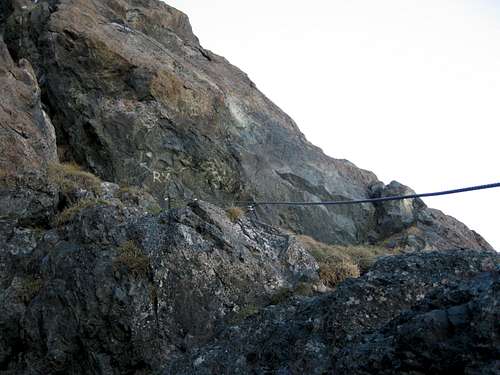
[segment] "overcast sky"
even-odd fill
[[[167,0],[169,4],[188,14],[194,29],[204,47],[223,56],[246,72],[263,92],[294,118],[309,140],[319,146],[330,156],[349,159],[362,168],[372,170],[385,184],[396,179],[420,193],[500,181],[499,129],[500,121],[500,0],[331,0],[327,1],[267,0],[240,1],[234,0]],[[427,199],[425,203],[456,217],[481,234],[500,251],[500,189]]]

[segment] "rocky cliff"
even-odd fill
[[[55,127],[60,159],[77,161],[102,178],[116,183],[143,187],[160,199],[169,196],[181,203],[194,198],[229,206],[236,201],[268,200],[307,201],[365,198],[404,192],[409,188],[398,184],[383,186],[373,173],[359,169],[346,160],[332,159],[307,141],[292,120],[261,93],[245,74],[222,58],[201,47],[185,15],[158,0],[53,0],[49,1],[3,0],[4,40],[15,60],[26,59],[32,64],[40,87],[40,99]],[[419,200],[376,207],[370,204],[339,207],[261,208],[260,216],[269,223],[312,236],[324,242],[349,244],[381,242],[391,238],[410,246],[425,249],[448,247],[486,247],[486,242],[451,218],[429,209]]]
[[[448,373],[491,374],[500,372],[498,297],[499,258],[483,238],[453,218],[429,208],[420,200],[328,208],[260,208],[257,217],[232,207],[243,201],[266,199],[310,201],[378,197],[411,192],[409,188],[394,181],[385,187],[371,172],[361,170],[347,161],[329,158],[305,139],[291,119],[259,92],[247,76],[222,58],[201,47],[185,15],[160,1],[152,0],[0,0],[0,374],[295,374]],[[343,245],[346,254],[328,253],[331,246],[310,240],[321,252],[309,247],[294,234],[307,234],[328,244]],[[379,257],[375,264],[366,253],[393,255]],[[169,210],[164,198],[169,197],[175,208]]]

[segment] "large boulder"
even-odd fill
[[[402,314],[396,319],[374,333],[365,336],[355,344],[343,348],[336,359],[335,374],[408,374],[449,374],[453,373],[474,374],[500,374],[500,311],[499,304],[500,282],[500,272],[483,273],[474,278],[451,283],[430,293],[416,308]]]
[[[444,374],[452,373],[493,374],[498,367],[498,297],[500,257],[496,253],[463,251],[448,251],[392,256],[380,259],[370,271],[362,277],[344,282],[332,294],[306,299],[296,299],[284,305],[269,307],[239,324],[225,329],[208,345],[195,348],[183,358],[166,366],[165,375],[256,374],[378,374]]]
[[[382,202],[375,205],[376,209],[377,230],[381,235],[386,246],[399,248],[412,251],[450,249],[491,249],[490,245],[477,233],[454,218],[438,210],[428,208],[421,199],[408,199]],[[401,196],[414,195],[415,193],[412,189],[396,181],[392,181],[389,185],[384,186],[381,182],[370,187],[371,198],[382,198],[394,196]]]

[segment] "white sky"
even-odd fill
[[[427,192],[500,181],[498,139],[500,120],[500,0],[335,0],[324,1],[272,0],[237,1],[233,0],[166,0],[169,4],[188,14],[194,29],[204,47],[223,56],[247,73],[260,89],[294,119],[310,141],[321,147],[330,156],[349,159],[362,168],[372,170],[385,184],[395,179],[419,192]],[[456,217],[481,234],[500,251],[500,232],[498,222],[500,210],[500,189],[427,199],[425,203]]]

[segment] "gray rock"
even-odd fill
[[[495,373],[484,370],[496,368],[498,359],[498,270],[500,258],[497,254],[466,251],[447,251],[386,257],[379,260],[370,272],[359,278],[346,281],[331,294],[307,299],[297,299],[292,303],[269,307],[238,325],[225,329],[208,345],[193,349],[185,358],[167,366],[164,374],[323,374],[327,373],[344,374],[418,374],[455,373]],[[472,369],[483,369],[485,372],[473,372]]]
[[[474,278],[452,283],[436,290],[428,295],[425,300],[410,311],[404,313],[381,329],[364,337],[358,343],[343,348],[336,358],[335,373],[342,374],[441,374],[452,373],[475,374],[500,374],[500,311],[498,307],[500,287],[500,272],[494,271],[481,274]]]
[[[243,217],[236,222],[230,221],[225,212],[209,204],[197,201],[189,207],[154,216],[131,206],[122,207],[100,203],[77,212],[62,228],[46,231],[20,230],[15,223],[3,222],[0,240],[0,331],[0,369],[3,374],[61,373],[82,374],[145,374],[158,369],[193,346],[205,343],[225,324],[243,319],[247,313],[268,304],[282,288],[292,288],[302,282],[318,282],[317,265],[312,257],[285,234],[270,227],[255,224]]]

